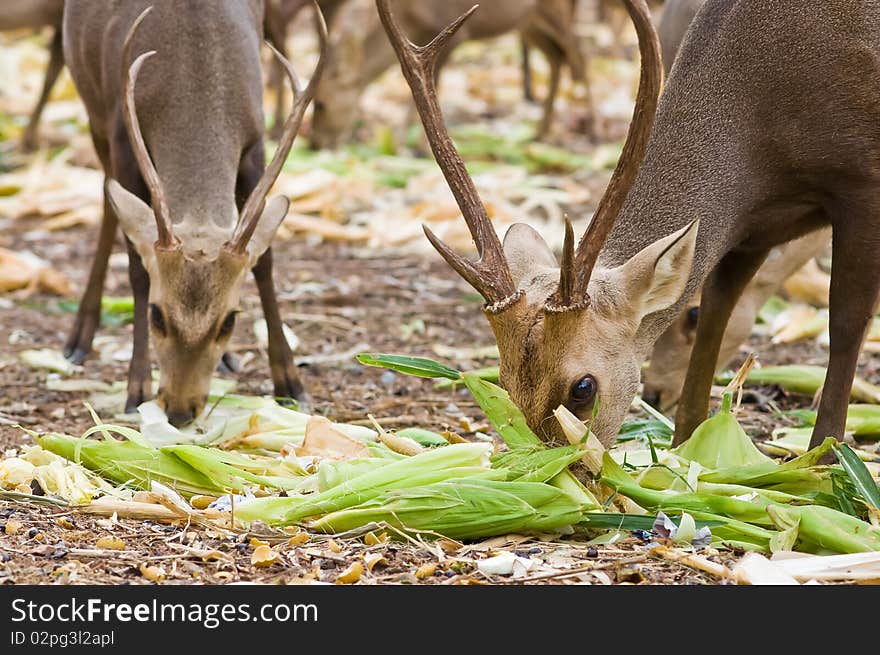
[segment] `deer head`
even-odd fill
[[[266,195],[279,174],[292,145],[320,75],[326,51],[327,32],[321,12],[315,7],[315,21],[320,40],[320,57],[308,85],[303,89],[291,64],[273,48],[273,52],[285,68],[295,95],[294,105],[286,121],[275,154],[248,198],[231,230],[220,227],[226,217],[218,217],[215,224],[192,226],[181,220],[176,228],[188,238],[182,239],[176,235],[163,184],[150,156],[139,125],[135,103],[135,85],[140,68],[156,51],[145,52],[123,69],[123,117],[138,166],[150,192],[152,207],[113,180],[105,185],[108,198],[124,232],[140,256],[150,279],[149,304],[150,332],[160,366],[160,385],[157,399],[174,425],[186,423],[200,413],[205,404],[212,372],[216,367],[233,330],[243,279],[269,246],[276,231],[286,215],[289,201],[280,195],[266,202]],[[123,50],[123,62],[130,62],[133,36],[151,8],[147,8],[136,20],[127,34]]]
[[[586,421],[595,414],[590,429],[606,444],[611,442],[638,388],[644,346],[635,338],[644,317],[673,305],[684,292],[692,262],[697,223],[651,244],[622,265],[611,268],[597,266],[598,255],[637,173],[653,122],[662,76],[658,41],[644,0],[624,0],[639,35],[642,72],[633,118],[620,160],[594,217],[576,248],[572,225],[568,220],[561,263],[536,231],[524,224],[512,226],[501,244],[469,175],[445,128],[434,87],[434,64],[450,38],[477,7],[457,19],[426,46],[415,46],[402,32],[390,12],[390,0],[377,0],[378,11],[410,86],[433,153],[462,212],[479,252],[475,263],[452,251],[425,226],[426,236],[447,262],[485,298],[484,312],[493,330],[500,352],[500,381],[525,415],[530,426],[546,441],[563,440],[551,410],[562,404]]]

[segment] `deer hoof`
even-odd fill
[[[89,353],[90,349],[77,346],[66,346],[63,351],[63,353],[66,359],[74,364],[79,365],[85,360]]]
[[[240,372],[241,368],[239,360],[231,353],[225,352],[222,356],[217,367],[218,372],[222,374],[231,374]]]

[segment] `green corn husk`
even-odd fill
[[[855,438],[874,438],[880,435],[880,406],[869,404],[850,404],[848,408],[845,428],[847,432],[852,433]],[[817,412],[813,410],[800,409],[786,412],[786,415],[792,416],[801,420],[805,426],[814,426],[817,418]]]
[[[436,447],[449,445],[449,442],[441,435],[435,432],[425,429],[414,427],[401,429],[395,432],[396,435],[410,439],[425,447]]]
[[[494,455],[491,459],[493,468],[506,470],[507,474],[507,480],[525,482],[546,482],[560,473],[573,463],[579,460],[583,453],[580,446],[569,446],[550,449],[535,449],[519,448]]]
[[[760,525],[770,525],[770,520],[766,513],[765,509],[771,502],[757,490],[751,490],[755,495],[750,501],[726,496],[718,496],[706,493],[692,492],[661,491],[642,487],[607,453],[604,454],[601,481],[621,494],[631,499],[639,505],[651,511],[674,509],[691,513],[706,512]]]
[[[830,508],[816,505],[796,506],[771,505],[766,509],[775,526],[782,531],[797,529],[797,549],[815,553],[850,553],[880,551],[880,529],[849,515]]]
[[[869,507],[876,511],[880,508],[880,489],[865,465],[858,456],[846,443],[834,444],[834,450],[838,460],[861,498]]]
[[[469,373],[465,373],[461,376],[465,384],[498,433],[510,449],[526,447],[532,448],[544,445],[541,441],[530,429],[522,413],[511,400],[507,392],[498,386]]]
[[[586,508],[562,491],[545,484],[530,482],[504,482],[489,480],[453,479],[414,489],[391,490],[374,499],[355,507],[330,513],[308,524],[309,528],[324,532],[342,532],[375,522],[385,522],[396,527],[412,531],[429,531],[439,533],[454,539],[473,539],[515,532],[522,533],[541,532],[566,528],[579,522]]]
[[[739,424],[731,410],[732,394],[728,393],[724,396],[721,409],[716,414],[699,425],[688,440],[672,452],[685,459],[699,462],[704,467],[715,470],[738,466],[761,465],[773,465],[773,460],[760,452]]]
[[[362,353],[355,356],[361,364],[386,368],[410,375],[429,378],[445,378],[455,381],[461,378],[460,372],[433,360],[427,358],[413,357],[375,353]]]
[[[79,463],[103,477],[119,484],[130,484],[138,489],[149,490],[153,481],[161,482],[186,497],[194,495],[216,495],[235,490],[217,483],[172,455],[151,447],[129,441],[101,441],[58,434],[49,434],[37,437],[38,444],[43,448],[74,462]]]
[[[297,489],[303,482],[306,471],[280,460],[258,462],[241,455],[220,450],[191,445],[163,446],[162,451],[173,455],[197,470],[216,483],[231,489],[242,489],[242,481],[275,489],[288,490]],[[254,473],[255,470],[263,473]]]
[[[779,386],[792,393],[814,396],[824,383],[826,372],[825,367],[806,365],[784,365],[755,368],[748,374],[746,381],[755,384],[770,384]],[[876,404],[880,403],[880,387],[870,383],[861,378],[855,377],[850,397],[856,402]]]
[[[287,524],[294,523],[306,517],[325,514],[356,505],[376,497],[388,489],[413,487],[439,482],[452,477],[504,477],[506,472],[493,470],[488,467],[491,445],[478,443],[455,444],[396,461],[343,482],[322,492],[306,496],[247,500],[237,507],[236,517],[246,520],[271,520]],[[267,518],[267,512],[271,512],[273,516]]]
[[[499,383],[500,374],[498,365],[478,369],[474,369],[467,372],[470,374],[492,383]],[[461,380],[442,379],[435,382],[435,389],[439,390],[452,388],[461,383]]]

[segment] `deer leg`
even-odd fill
[[[676,415],[674,445],[679,445],[688,439],[696,427],[706,419],[712,383],[716,369],[723,336],[730,316],[743,291],[766,257],[767,250],[743,252],[732,252],[724,257],[704,282],[702,293],[695,341]]]
[[[293,355],[285,337],[274,287],[272,251],[270,247],[261,256],[252,270],[258,289],[265,319],[267,324],[268,353],[275,396],[293,398],[301,401],[306,399],[306,394],[293,360]],[[236,198],[239,211],[263,173],[264,150],[262,142],[257,142],[246,151],[242,156],[236,188]]]
[[[125,412],[134,412],[137,406],[152,397],[152,383],[149,353],[148,328],[148,317],[147,313],[150,281],[141,259],[130,240],[126,238],[129,260],[129,276],[134,298],[133,348],[129,371]]]
[[[276,396],[294,398],[298,400],[304,400],[306,396],[304,387],[299,377],[294,361],[292,352],[284,334],[275,292],[272,273],[272,251],[270,247],[259,259],[253,271],[258,288],[262,306],[267,325],[270,368]]]
[[[269,132],[270,138],[277,141],[283,131],[284,121],[287,113],[286,106],[286,99],[285,76],[280,63],[276,59],[273,63],[273,78],[272,82],[274,86],[276,94],[275,112],[272,127]],[[279,51],[286,56],[283,48],[279,48]]]
[[[64,65],[62,43],[62,31],[60,27],[56,29],[49,47],[50,57],[46,71],[42,90],[36,105],[33,110],[21,141],[22,150],[30,152],[36,149],[37,141],[37,132],[42,112],[47,102],[53,87]]]
[[[541,120],[537,129],[536,139],[542,139],[549,133],[553,117],[555,100],[558,94],[559,83],[561,76],[561,60],[554,55],[557,53],[546,53],[550,68],[550,74],[549,87],[543,105],[543,111]]]
[[[832,263],[829,314],[830,349],[828,370],[822,390],[817,419],[811,436],[810,449],[818,446],[829,435],[839,440],[843,438],[849,400],[860,351],[880,295],[880,261],[875,254],[880,246],[876,233],[872,234],[870,230],[858,233],[850,224],[840,225],[835,224],[832,241]]]
[[[90,351],[93,339],[100,321],[101,302],[106,275],[108,261],[116,235],[118,220],[109,202],[105,190],[102,222],[100,228],[97,248],[94,255],[86,288],[80,303],[74,325],[63,351],[64,356],[74,363],[78,364],[82,363]]]
[[[531,72],[530,57],[530,45],[524,36],[520,34],[521,64],[524,99],[529,102],[535,102],[535,97]]]

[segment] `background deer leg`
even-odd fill
[[[877,229],[856,228],[854,220],[834,225],[832,244],[832,265],[830,289],[830,347],[829,362],[815,426],[811,438],[810,447],[817,447],[827,436],[833,436],[839,440],[843,437],[850,394],[861,346],[873,316],[880,292],[880,260],[877,256],[880,240]]]
[[[284,334],[275,292],[272,273],[272,252],[270,248],[262,255],[253,269],[253,273],[257,284],[267,325],[268,339],[268,352],[275,396],[294,398],[298,400],[305,400],[305,391],[293,360],[293,355]]]
[[[530,45],[524,36],[520,35],[521,64],[523,88],[524,99],[529,102],[535,102],[535,97],[531,72],[530,57]]]
[[[62,30],[56,29],[49,47],[50,56],[41,93],[22,137],[21,146],[25,152],[30,152],[36,149],[37,141],[37,133],[42,112],[47,102],[53,87],[64,65],[62,42]]]
[[[543,103],[542,117],[537,130],[537,138],[542,139],[548,134],[550,130],[554,112],[554,107],[561,77],[561,55],[562,53],[548,47],[544,52],[550,67],[550,75],[548,91]]]
[[[267,324],[268,344],[268,353],[275,396],[286,397],[304,401],[306,394],[293,360],[293,355],[284,334],[274,286],[272,270],[272,252],[270,247],[261,256],[252,270],[258,289],[265,319]],[[242,158],[237,184],[236,194],[239,211],[262,175],[264,158],[264,148],[262,142],[258,142],[249,149]]]
[[[108,261],[116,235],[118,220],[107,198],[105,182],[104,206],[97,247],[94,255],[87,285],[80,302],[73,328],[62,352],[69,360],[76,364],[81,364],[91,350],[92,342],[100,320],[101,302],[106,275]]]
[[[674,445],[679,445],[689,438],[695,428],[707,418],[709,398],[723,336],[730,316],[743,290],[766,258],[768,250],[744,252],[731,252],[724,257],[705,281],[702,292],[695,342],[676,415]]]
[[[130,241],[126,237],[129,259],[129,278],[133,292],[134,301],[133,348],[129,369],[127,397],[125,408],[126,413],[135,411],[138,405],[152,397],[152,382],[149,349],[148,317],[147,313],[149,301],[149,277],[143,265],[141,258]]]

